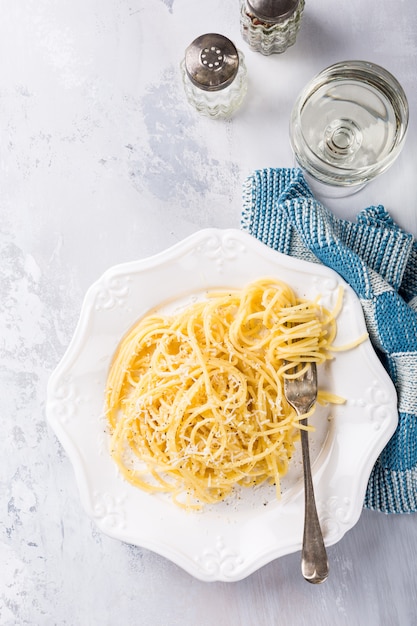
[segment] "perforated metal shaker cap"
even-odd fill
[[[222,35],[214,33],[209,33],[200,36],[191,43],[187,48],[185,54],[185,68],[188,76],[193,84],[202,89],[208,91],[217,91],[223,89],[232,83],[239,69],[239,57],[238,52],[234,44],[226,37]]]
[[[247,0],[247,4],[250,11],[258,18],[266,22],[272,23],[282,21],[290,17],[296,10],[300,0]]]

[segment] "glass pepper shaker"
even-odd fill
[[[212,118],[227,118],[241,105],[247,90],[247,72],[244,60],[244,56],[227,37],[214,33],[209,33],[200,36],[187,47],[184,58],[181,63],[181,69],[184,87],[187,98],[197,111]]]
[[[241,0],[240,24],[242,37],[252,49],[266,55],[284,52],[295,43],[300,26],[306,0]]]

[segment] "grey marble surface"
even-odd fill
[[[349,219],[368,204],[384,204],[399,224],[417,236],[417,128],[417,4],[403,1],[335,3],[331,0],[308,1],[297,44],[283,55],[265,58],[248,50],[239,37],[238,2],[183,0],[0,0],[0,330],[0,425],[0,625],[20,625],[268,626],[272,624],[306,625],[411,626],[417,623],[417,525],[415,515],[389,516],[365,510],[355,527],[336,545],[329,548],[331,576],[323,586],[311,586],[301,578],[298,553],[282,557],[238,583],[202,583],[167,560],[147,550],[121,543],[100,533],[82,509],[72,467],[45,418],[46,383],[73,336],[84,294],[91,283],[111,265],[154,254],[203,227],[239,227],[243,181],[253,169],[294,164],[288,140],[288,118],[299,89],[316,73],[335,61],[358,57],[381,64],[398,77],[410,100],[410,129],[405,148],[393,168],[354,197],[328,202],[336,214]],[[186,103],[177,69],[185,48],[199,33],[217,31],[231,37],[245,53],[249,72],[249,92],[243,108],[230,122],[214,121],[199,117]]]

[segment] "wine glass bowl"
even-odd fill
[[[407,132],[409,111],[406,94],[396,78],[381,66],[365,61],[347,61],[332,65],[315,76],[302,90],[293,107],[290,123],[290,140],[297,164],[302,168],[309,183],[327,196],[348,195],[357,191],[370,181],[390,167],[402,149]]]

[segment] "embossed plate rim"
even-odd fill
[[[48,384],[46,410],[49,423],[72,461],[84,509],[101,531],[113,537],[154,551],[171,560],[200,580],[238,581],[274,559],[300,549],[303,519],[303,496],[301,484],[301,469],[297,467],[281,502],[271,499],[271,487],[245,491],[239,498],[196,514],[185,513],[163,498],[151,496],[131,487],[120,476],[107,451],[108,438],[103,412],[105,374],[120,338],[138,317],[161,304],[217,287],[242,286],[251,280],[266,275],[274,275],[290,282],[300,295],[315,296],[319,290],[330,305],[338,285],[345,286],[345,299],[339,323],[341,344],[358,336],[366,329],[359,300],[349,286],[329,268],[288,257],[272,250],[245,232],[235,229],[204,229],[157,255],[110,268],[88,290],[83,303],[77,328],[64,356],[51,376]],[[368,340],[348,353],[338,353],[330,369],[321,371],[323,383],[347,398],[346,405],[328,410],[329,425],[319,446],[313,469],[318,507],[327,546],[336,543],[359,519],[368,478],[376,459],[397,426],[396,391]]]

